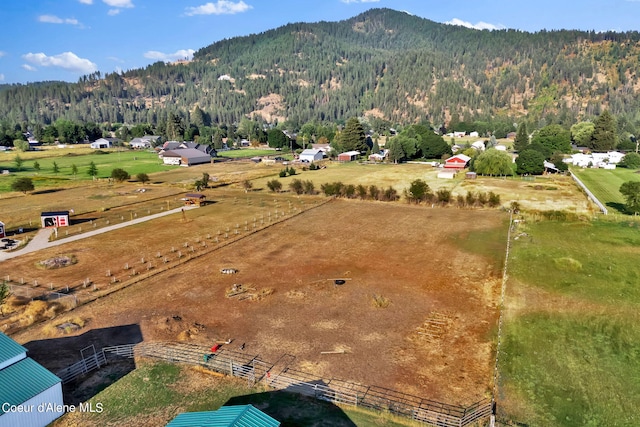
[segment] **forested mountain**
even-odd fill
[[[602,33],[575,31],[545,31],[530,33],[515,30],[483,31],[442,24],[389,9],[373,9],[346,21],[291,24],[259,34],[220,41],[197,51],[192,61],[175,64],[155,63],[143,69],[103,75],[97,73],[83,77],[76,83],[48,82],[24,85],[5,85],[0,87],[0,117],[14,124],[33,123],[48,124],[61,118],[96,123],[158,124],[172,115],[181,115],[189,124],[194,107],[198,106],[212,124],[240,122],[242,117],[261,117],[266,122],[287,121],[293,130],[309,121],[343,122],[354,116],[374,115],[395,123],[412,123],[427,120],[437,127],[444,125],[451,129],[459,121],[513,122],[526,115],[529,123],[561,123],[567,125],[599,114],[605,109],[633,126],[640,124],[640,36],[638,32]]]

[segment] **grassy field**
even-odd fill
[[[640,399],[640,378],[635,369],[640,363],[640,333],[638,329],[640,298],[640,267],[637,262],[640,251],[640,230],[637,222],[594,221],[577,223],[546,222],[530,224],[517,230],[511,256],[501,357],[498,405],[500,417],[534,425],[557,426],[638,426],[640,422],[637,404]]]
[[[165,166],[155,153],[144,151],[121,151],[111,150],[101,152],[104,154],[89,153],[79,148],[77,152],[70,149],[66,150],[53,156],[41,157],[31,157],[30,152],[18,154],[24,161],[20,171],[16,169],[15,159],[16,153],[0,153],[0,170],[10,170],[10,175],[0,175],[0,193],[11,191],[10,187],[12,182],[18,177],[31,177],[37,190],[60,186],[75,186],[82,185],[94,179],[87,173],[91,161],[96,165],[98,173],[97,178],[107,178],[111,176],[111,171],[116,168],[121,168],[125,170],[135,179],[136,174],[141,173],[150,174],[161,171],[178,168],[178,166]],[[59,169],[59,173],[53,173],[54,161]],[[77,167],[77,175],[72,174],[73,164]],[[34,168],[34,161],[39,162],[40,170]],[[54,150],[49,150],[45,152],[35,152],[43,155]]]
[[[613,170],[595,169],[588,169],[574,168],[572,171],[604,205],[620,213],[624,213],[624,209],[625,199],[619,191],[620,186],[625,182],[632,181],[640,181],[640,176],[637,170],[633,170],[624,168],[617,168]]]
[[[236,158],[249,158],[257,156],[283,156],[282,151],[277,151],[273,149],[257,148],[246,148],[244,149],[221,151],[218,153],[219,157]]]
[[[421,425],[407,420],[358,408],[341,408],[328,403],[291,393],[276,391],[259,386],[250,388],[244,380],[215,376],[196,368],[158,362],[140,361],[137,369],[91,399],[92,404],[103,403],[104,413],[70,413],[53,423],[53,427],[88,426],[109,426],[132,425],[163,426],[178,414],[187,411],[208,411],[215,410],[224,405],[235,405],[252,404],[264,412],[280,421],[282,426],[369,426],[373,425],[385,427],[416,426]]]

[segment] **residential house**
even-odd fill
[[[0,427],[28,426],[33,427],[45,427],[64,414],[62,388],[61,380],[52,373],[26,355],[28,350],[0,331]]]
[[[312,149],[317,150],[319,150],[323,152],[323,156],[325,157],[329,155],[329,153],[332,149],[331,150],[330,144],[326,143],[327,144],[322,144],[314,143],[316,144],[311,144]]]
[[[471,144],[471,147],[475,149],[480,152],[482,152],[484,151],[486,147],[485,146],[484,141],[480,140],[477,141]]]
[[[150,148],[151,144],[149,140],[137,137],[132,139],[129,144],[132,149],[143,149]]]
[[[384,149],[380,151],[381,152],[371,154],[368,159],[371,161],[381,162],[388,158],[389,153],[389,149]]]

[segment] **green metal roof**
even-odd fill
[[[0,332],[0,364],[21,354],[22,353],[26,353],[27,349],[22,346],[12,339],[3,333]]]
[[[58,377],[30,358],[26,358],[0,370],[0,402],[12,405],[18,405],[23,403],[62,381]],[[4,413],[0,405],[0,416]]]
[[[251,405],[238,405],[236,406],[224,406],[216,411],[183,413],[176,416],[166,427],[276,427],[280,426],[280,422],[265,414]]]

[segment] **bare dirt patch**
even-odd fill
[[[274,362],[285,353],[295,356],[294,368],[327,378],[334,377],[365,384],[378,385],[454,404],[467,405],[484,397],[491,388],[493,353],[491,332],[496,323],[499,280],[494,276],[499,269],[494,258],[463,250],[454,238],[488,230],[507,229],[504,214],[498,211],[469,211],[450,209],[434,209],[396,204],[334,201],[264,230],[217,251],[77,309],[74,315],[92,319],[92,329],[138,324],[145,341],[180,339],[205,344],[232,339],[231,348],[237,351],[243,343],[246,352]],[[274,290],[267,298],[250,302],[224,296],[236,282]],[[418,339],[416,331],[429,319],[435,318],[433,313],[446,313],[450,320],[439,336],[431,340]],[[39,339],[40,327],[16,335],[20,342]],[[382,295],[391,302],[385,309],[371,305],[372,295]],[[239,270],[235,275],[222,275],[219,269],[231,266]],[[335,278],[351,279],[337,286]]]

